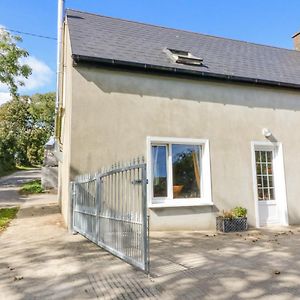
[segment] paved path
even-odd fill
[[[19,195],[18,190],[22,184],[35,179],[40,179],[41,173],[40,169],[32,169],[34,170],[22,171],[18,171],[10,175],[4,177],[0,177],[0,207],[7,207],[19,205],[25,202],[26,197]]]
[[[243,233],[224,234],[189,232],[152,233],[151,242],[152,277],[148,278],[146,275],[108,253],[79,235],[70,235],[63,225],[55,195],[44,194],[26,198],[22,204],[18,216],[7,230],[0,234],[0,299],[16,300],[49,299],[100,299],[119,300],[148,299],[179,300],[183,299],[226,300],[232,299],[281,300],[300,300],[300,227],[281,228],[261,231],[251,231]]]
[[[63,224],[56,199],[56,195],[42,194],[35,196],[31,196],[25,199],[17,216],[8,229],[0,234],[0,299],[12,300],[57,299],[160,299],[160,292],[155,285],[146,275],[108,253],[79,235],[69,234]],[[8,191],[13,201],[14,192]]]
[[[300,300],[300,227],[294,227],[284,228],[274,228],[267,230],[253,230],[242,233],[218,234],[211,232],[186,232],[152,233],[151,245],[152,271],[154,281],[165,290],[172,291],[173,299],[229,300],[242,299],[271,300]]]

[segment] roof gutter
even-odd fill
[[[75,63],[85,62],[105,66],[112,66],[127,69],[143,70],[147,70],[155,72],[165,73],[181,75],[187,75],[196,77],[200,77],[213,80],[222,80],[241,83],[249,83],[268,86],[289,88],[296,89],[300,89],[300,84],[297,84],[261,79],[231,75],[220,74],[216,73],[210,73],[201,71],[191,70],[161,66],[157,65],[145,64],[141,63],[110,59],[87,56],[73,54],[72,57]]]

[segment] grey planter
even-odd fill
[[[218,231],[225,232],[234,232],[245,231],[248,229],[247,218],[247,217],[238,218],[228,219],[230,218],[225,218],[221,216],[220,216],[216,218],[216,228]]]

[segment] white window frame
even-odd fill
[[[209,143],[208,139],[177,138],[169,137],[159,137],[147,136],[147,173],[148,183],[147,190],[148,206],[149,208],[162,207],[172,207],[195,206],[213,206],[211,188],[211,179],[210,156]],[[201,198],[173,198],[172,177],[172,153],[167,154],[168,163],[167,166],[167,172],[168,196],[161,198],[153,197],[152,178],[152,145],[165,145],[174,144],[197,145],[201,146],[201,190],[200,188]],[[171,146],[166,148],[172,148]]]
[[[273,164],[273,175],[275,187],[275,198],[279,206],[280,210],[280,225],[286,226],[289,224],[288,217],[286,187],[284,169],[283,150],[282,143],[278,142],[268,142],[252,141],[251,144],[252,168],[253,184],[253,189],[255,208],[256,227],[259,228],[261,227],[259,217],[258,196],[257,185],[256,170],[256,166],[255,151],[258,150],[266,151],[270,150],[274,151]]]

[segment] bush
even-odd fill
[[[234,207],[236,208],[227,211],[223,210],[223,212],[222,217],[227,219],[242,218],[246,217],[247,215],[247,209],[242,207]]]
[[[236,207],[233,209],[233,213],[236,218],[240,218],[248,216],[247,215],[247,209],[242,207]]]
[[[36,194],[43,193],[44,191],[41,185],[41,180],[36,180],[29,182],[23,185],[20,191],[20,194]]]

